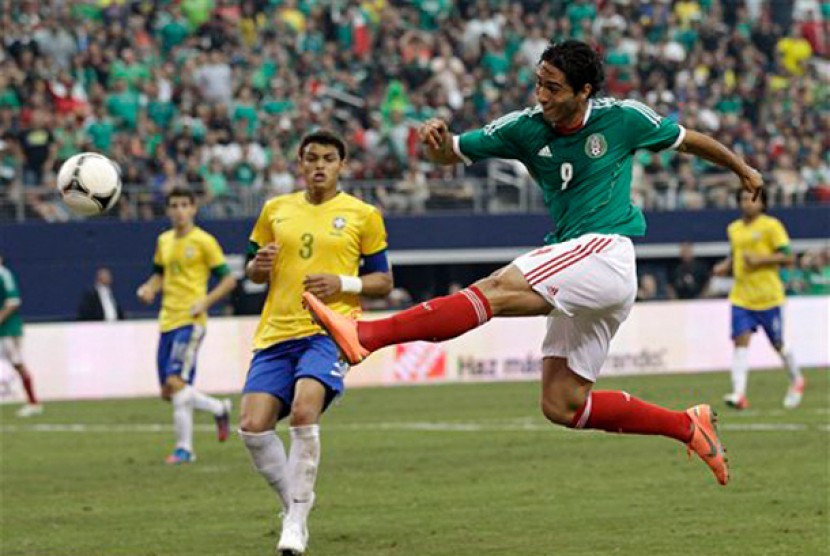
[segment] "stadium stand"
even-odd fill
[[[510,164],[446,171],[416,161],[415,123],[435,115],[449,119],[456,131],[479,126],[498,114],[533,103],[533,65],[548,40],[573,37],[592,41],[604,54],[608,64],[607,94],[640,98],[665,115],[712,134],[741,153],[766,174],[775,206],[830,201],[827,20],[830,3],[814,1],[710,0],[673,2],[560,0],[425,2],[345,1],[329,3],[306,0],[18,1],[0,5],[3,33],[0,66],[0,219],[63,221],[71,218],[48,185],[61,162],[77,151],[94,150],[110,156],[122,166],[126,193],[114,217],[127,220],[159,217],[164,192],[177,184],[189,184],[204,200],[203,218],[252,216],[264,198],[297,188],[293,165],[299,135],[313,126],[333,127],[348,136],[352,150],[348,173],[351,189],[389,212],[418,213],[442,209],[533,211],[540,206],[534,189]],[[679,155],[642,153],[637,165],[637,202],[651,211],[730,206],[729,176]]]

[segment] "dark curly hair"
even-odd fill
[[[334,146],[338,152],[341,160],[345,159],[347,152],[345,143],[341,137],[334,131],[327,129],[319,129],[304,136],[301,141],[298,151],[301,158],[306,147],[311,143],[325,145]]]
[[[576,40],[566,40],[566,41],[550,44],[541,55],[539,63],[546,62],[561,70],[565,75],[567,82],[575,92],[580,92],[585,84],[589,84],[591,88],[589,98],[597,94],[604,84],[605,75],[602,60],[599,54],[589,44]]]
[[[766,212],[768,205],[768,195],[766,189],[762,188],[759,193],[759,197],[761,201],[763,211]],[[745,192],[749,193],[744,189],[740,188],[736,190],[735,196],[736,204],[740,207],[741,202],[743,193]]]
[[[172,199],[177,198],[185,198],[189,200],[190,204],[196,204],[196,197],[195,193],[191,190],[185,187],[177,186],[173,188],[166,194],[165,199],[166,205],[169,206]]]

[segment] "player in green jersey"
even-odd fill
[[[21,299],[15,278],[11,271],[3,265],[3,260],[0,256],[0,360],[5,360],[16,370],[19,375],[27,397],[27,403],[18,410],[17,417],[28,417],[41,414],[43,409],[35,394],[32,378],[23,361],[21,346],[23,331],[23,322],[19,312]]]
[[[446,122],[433,118],[419,129],[429,159],[440,164],[467,163],[493,157],[519,160],[543,190],[545,203],[557,227],[546,239],[546,246],[523,255],[490,276],[453,295],[434,299],[385,319],[358,322],[333,313],[310,293],[303,294],[312,312],[332,336],[346,359],[354,365],[380,347],[417,340],[438,341],[450,339],[487,322],[493,316],[548,315],[548,331],[543,344],[542,411],[551,422],[578,429],[597,429],[618,433],[663,435],[683,442],[710,467],[720,484],[728,483],[728,466],[717,434],[714,414],[708,405],[697,405],[685,411],[673,411],[646,403],[622,391],[592,391],[614,335],[631,310],[636,294],[636,263],[631,237],[645,235],[645,218],[630,200],[633,156],[638,149],[657,151],[672,148],[698,156],[734,171],[744,188],[754,193],[762,187],[761,175],[716,140],[667,120],[637,101],[594,98],[602,86],[604,73],[600,56],[586,43],[569,41],[548,46],[536,67],[536,106],[504,116],[480,129],[453,136]]]

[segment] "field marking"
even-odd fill
[[[800,413],[808,413],[820,415],[830,414],[830,408],[825,407],[823,408],[797,409],[753,410],[755,409],[737,410],[719,410],[721,414],[727,414],[731,418],[777,417],[780,416],[791,416]]]
[[[587,431],[577,431],[544,423],[527,421],[523,422],[514,420],[510,423],[442,422],[396,422],[341,424],[324,425],[323,430],[336,432],[349,431],[429,432],[464,432],[481,433],[504,432],[549,432],[582,433]],[[0,432],[6,433],[25,432],[100,433],[167,433],[173,431],[173,426],[169,424],[148,423],[142,424],[80,424],[31,423],[31,424],[0,425]],[[811,425],[800,423],[748,423],[744,424],[727,423],[719,425],[719,430],[743,432],[800,432],[811,431],[830,432],[830,425],[826,424]],[[215,430],[214,425],[194,425],[194,430],[201,432],[209,432]]]

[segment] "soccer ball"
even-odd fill
[[[73,156],[65,161],[58,172],[57,187],[63,200],[72,211],[80,215],[87,216],[101,214],[111,209],[117,202],[121,191],[122,185],[119,171],[115,163],[108,158],[100,154],[92,152],[84,152]]]

